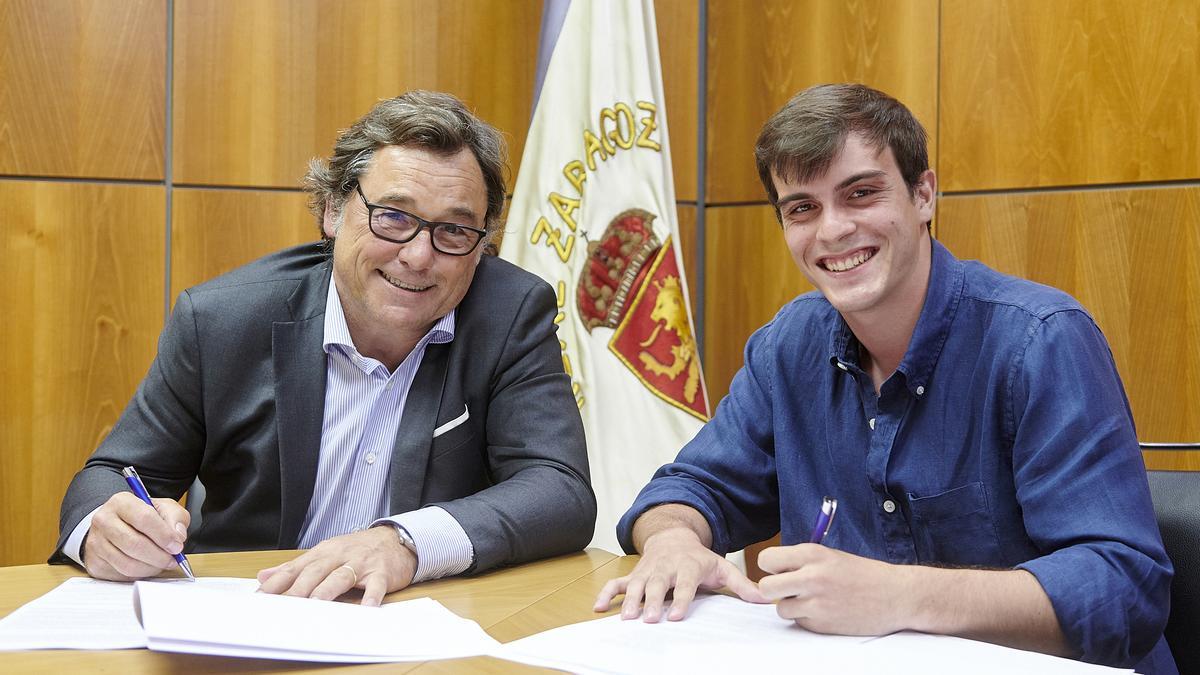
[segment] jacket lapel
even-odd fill
[[[402,513],[419,508],[428,464],[434,429],[437,423],[451,343],[432,343],[428,345],[407,397],[393,452],[390,474],[390,514]]]
[[[283,549],[295,548],[313,493],[320,450],[327,369],[327,356],[323,350],[324,330],[324,310],[329,280],[329,265],[321,265],[288,301],[296,321],[273,323],[272,350],[276,388],[276,412],[279,460],[281,483],[281,516],[278,546]]]

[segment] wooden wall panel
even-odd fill
[[[1153,450],[1143,450],[1143,456],[1147,469],[1153,470],[1200,471],[1200,451],[1175,451]]]
[[[318,240],[320,236],[315,219],[306,206],[306,194],[299,192],[240,190],[181,189],[174,190],[172,205],[171,302],[182,290],[285,247]]]
[[[695,206],[687,205],[679,205],[677,211],[678,215],[679,237],[677,244],[681,252],[689,294],[689,300],[693,313],[694,319],[698,318],[697,313],[699,309],[697,302],[697,295],[701,281],[698,275],[697,264],[698,245],[696,240],[697,236],[697,210]]]
[[[766,206],[710,207],[706,213],[706,236],[705,375],[711,401],[715,404],[727,393],[730,381],[743,362],[743,352],[746,341],[754,331],[772,319],[781,307],[798,295],[813,289],[793,262],[771,208]]]
[[[6,0],[0,3],[0,134],[0,173],[27,176],[58,176],[136,179],[162,179],[164,163],[166,4],[158,0]]]
[[[951,0],[944,3],[941,58],[942,188],[946,191],[1200,178],[1200,4],[1192,0],[1161,0],[1150,5],[1116,0]]]
[[[238,2],[179,0],[175,3],[174,176],[177,183],[296,187],[310,157],[328,155],[338,130],[347,127],[379,100],[416,88],[443,90],[459,96],[482,117],[508,134],[513,178],[522,152],[531,110],[541,3],[536,0],[481,3],[464,0],[447,0],[433,4],[419,1],[357,0],[342,2],[311,0],[249,0]]]
[[[899,3],[886,0],[865,0],[849,3],[838,0],[763,0],[751,4],[737,0],[709,0],[708,29],[708,153],[707,190],[710,202],[766,201],[754,164],[752,148],[763,123],[795,93],[811,85],[830,82],[861,82],[886,92],[908,105],[929,132],[931,163],[936,156],[937,104],[937,51],[938,1],[916,0]]]
[[[0,250],[0,305],[6,309],[0,328],[0,494],[0,566],[42,562],[51,554],[57,536],[59,507],[68,482],[111,427],[148,368],[163,321],[164,231],[165,198],[162,187],[71,183],[0,181]]]
[[[1200,247],[1200,188],[1190,188],[1035,193],[943,198],[938,208],[939,239],[960,258],[978,259],[1003,272],[1055,286],[1073,295],[1091,312],[1108,339],[1129,396],[1140,440],[1158,442],[1200,442],[1200,418],[1194,413],[1195,402],[1200,400]]]
[[[698,61],[699,39],[699,9],[696,0],[655,0],[655,11],[672,161],[676,198],[682,201],[695,201],[697,193],[697,153],[699,86]]]

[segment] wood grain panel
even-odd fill
[[[310,157],[328,155],[338,130],[349,126],[379,100],[415,88],[442,90],[459,96],[482,117],[508,134],[513,178],[517,171],[531,110],[541,3],[536,0],[485,3],[457,0],[429,3],[416,0],[355,0],[335,3],[316,0],[248,0],[240,3],[179,0],[175,3],[175,130],[174,179],[180,183],[296,187]]]
[[[765,197],[754,166],[753,146],[763,123],[795,93],[811,85],[830,82],[860,82],[887,92],[909,106],[930,134],[930,162],[936,157],[937,103],[937,57],[938,1],[916,0],[899,3],[886,0],[763,0],[751,3],[734,0],[709,0],[708,77],[707,191],[710,202],[764,201]]]
[[[697,192],[697,147],[699,92],[698,84],[699,14],[698,3],[693,0],[654,0],[666,111],[669,124],[670,143],[676,198],[683,201],[695,201]]]
[[[300,192],[240,190],[180,189],[173,191],[172,212],[171,293],[172,301],[182,290],[285,247],[318,240],[320,236],[315,219],[306,207],[306,195]]]
[[[681,252],[685,274],[689,292],[689,301],[691,305],[694,318],[699,310],[697,303],[697,294],[701,283],[696,265],[698,252],[697,237],[697,208],[693,205],[679,205],[677,211],[678,215],[679,237],[677,244]]]
[[[1148,470],[1200,471],[1200,451],[1177,451],[1143,450],[1143,457]]]
[[[1200,398],[1200,268],[1200,188],[1179,188],[1017,194],[943,198],[938,209],[939,237],[958,257],[978,259],[999,270],[1057,287],[1075,296],[1093,315],[1109,341],[1131,403],[1140,440],[1152,442],[1190,442],[1200,440],[1200,420],[1193,407]]]
[[[1039,186],[1152,181],[1200,177],[1200,11],[1195,0],[1162,0],[1151,7],[1122,0],[956,0],[944,3],[941,60],[942,188],[948,191]]]
[[[742,365],[745,342],[754,331],[772,319],[782,306],[798,295],[812,289],[791,258],[772,209],[766,206],[710,207],[706,212],[706,236],[705,375],[711,401],[715,403],[726,395],[731,378]]]
[[[0,126],[0,173],[23,175],[153,179],[163,178],[164,158],[166,10],[161,0],[6,0],[0,3]]]
[[[59,506],[67,484],[114,422],[148,368],[163,319],[164,239],[165,194],[162,187],[69,183],[0,181],[0,255],[6,262],[0,269],[0,302],[6,316],[0,330],[0,566],[43,562],[51,553],[57,536]]]

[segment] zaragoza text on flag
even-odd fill
[[[681,261],[665,105],[652,0],[573,0],[567,9],[540,88],[499,255],[545,278],[557,290],[559,343],[586,430],[592,478],[600,508],[593,545],[619,553],[614,531],[616,522],[657,467],[670,461],[710,414]]]

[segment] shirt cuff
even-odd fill
[[[81,549],[84,538],[90,529],[90,524],[94,515],[102,507],[98,507],[90,512],[80,521],[67,539],[63,546],[62,553],[86,570],[86,567],[82,560],[82,553]]]
[[[448,512],[438,506],[430,506],[417,510],[373,521],[372,526],[388,523],[404,529],[412,539],[416,548],[417,566],[412,583],[417,583],[462,573],[470,567],[474,557],[473,546],[464,529]]]

